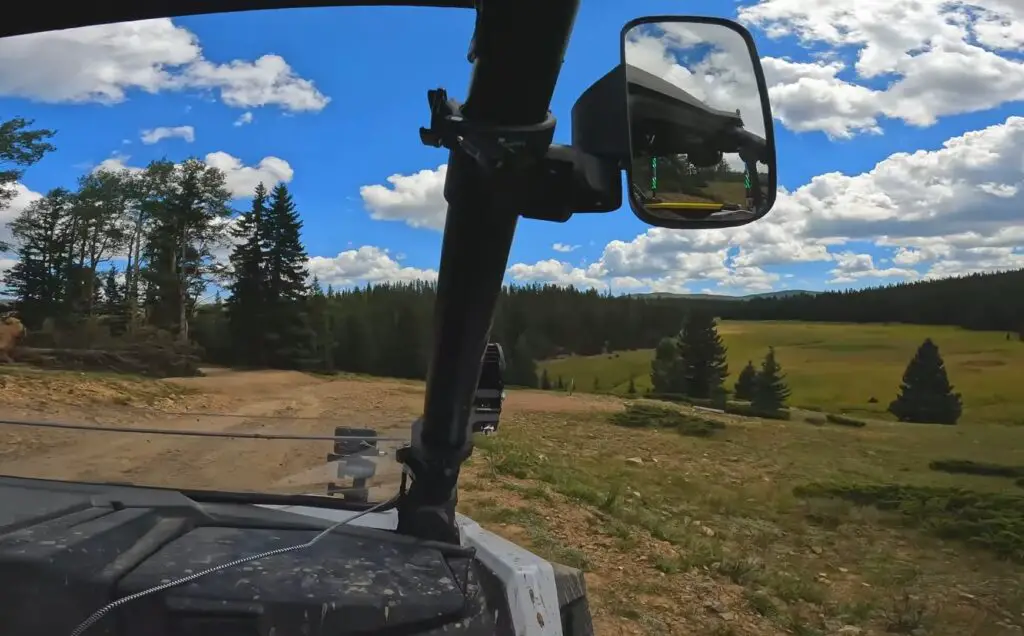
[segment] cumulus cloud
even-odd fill
[[[235,127],[239,127],[248,124],[252,122],[254,118],[252,112],[248,111],[240,116],[233,124]]]
[[[552,249],[557,252],[568,253],[574,251],[580,247],[579,245],[572,245],[561,243],[553,243]]]
[[[13,197],[9,200],[5,206],[0,206],[0,243],[12,243],[12,236],[8,224],[13,220],[32,202],[41,198],[42,194],[31,190],[22,183],[15,183],[7,188],[13,191]]]
[[[283,159],[272,156],[265,157],[253,166],[245,166],[241,160],[223,151],[217,151],[206,155],[204,160],[207,165],[217,168],[224,172],[227,188],[237,197],[251,197],[257,185],[261,182],[269,189],[280,183],[287,183],[291,181],[295,172],[288,162]]]
[[[167,18],[103,25],[5,38],[0,41],[0,96],[17,97],[52,103],[119,103],[126,100],[130,91],[141,91],[153,94],[171,90],[207,90],[217,94],[223,103],[240,109],[274,105],[290,112],[321,111],[330,101],[310,80],[300,77],[281,56],[266,54],[253,61],[237,60],[219,63],[206,59],[196,35]]]
[[[444,163],[433,170],[425,169],[410,175],[394,174],[385,179],[391,187],[377,184],[360,187],[360,195],[372,218],[376,220],[401,221],[412,227],[440,230],[444,228],[447,206],[443,191],[448,166]]]
[[[323,285],[346,286],[357,284],[374,283],[386,281],[397,281],[436,280],[438,274],[435,270],[403,266],[385,249],[379,247],[365,245],[358,248],[344,251],[333,257],[313,256],[309,262],[309,271],[311,276],[316,275]]]
[[[216,151],[206,155],[203,160],[207,165],[220,169],[225,175],[226,186],[235,199],[251,197],[257,184],[261,182],[269,189],[280,183],[289,183],[294,175],[294,170],[286,160],[273,156],[264,157],[255,165],[250,166],[244,165],[240,159],[222,151]],[[116,155],[99,163],[95,168],[116,171],[121,169],[142,170],[141,167],[127,165],[131,157],[124,155]]]
[[[151,145],[165,139],[178,138],[182,139],[189,143],[195,142],[195,131],[193,126],[184,125],[186,126],[168,127],[159,127],[151,129],[143,130],[141,134],[141,140],[143,144]]]
[[[829,48],[829,54],[817,60],[762,59],[774,114],[787,128],[799,131],[822,130],[832,137],[847,138],[862,132],[879,133],[881,117],[898,119],[915,126],[930,126],[943,116],[986,110],[1006,103],[1024,100],[1024,60],[1009,54],[1024,49],[1024,3],[1014,0],[873,0],[850,3],[842,0],[762,0],[739,10],[740,21],[762,29],[772,38],[795,37],[807,45]]]
[[[598,260],[583,269],[557,260],[512,264],[508,274],[515,280],[601,287],[614,277],[636,281],[655,291],[689,292],[694,284],[718,290],[764,291],[773,288],[782,278],[765,267],[796,262],[833,262],[829,283],[842,284],[865,280],[930,278],[975,272],[1024,267],[1024,165],[1024,117],[1010,117],[1003,123],[948,139],[939,149],[893,154],[865,173],[848,176],[837,172],[820,175],[793,191],[781,190],[774,210],[763,220],[743,227],[717,230],[683,231],[653,228],[631,239],[608,242]],[[845,247],[853,243],[867,243],[892,253],[892,267],[878,267],[872,255]]]

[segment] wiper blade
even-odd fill
[[[197,502],[204,503],[303,506],[351,511],[364,511],[372,508],[377,512],[385,512],[397,507],[397,498],[381,502],[355,502],[321,495],[258,493],[177,489],[169,488],[166,490],[174,490]]]

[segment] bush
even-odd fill
[[[957,540],[988,550],[1005,559],[1024,564],[1024,496],[999,493],[976,492],[957,488],[923,487],[904,485],[855,485],[811,484],[795,488],[794,493],[801,497],[825,497],[842,499],[856,504],[899,513],[905,524],[921,528],[943,539]]]
[[[844,415],[830,414],[826,414],[825,418],[827,422],[843,426],[860,428],[861,427],[865,427],[867,423],[864,421]]]
[[[178,343],[171,333],[151,328],[140,328],[134,335],[115,338],[109,336],[99,337],[82,337],[91,327],[85,326],[80,330],[66,334],[58,332],[46,332],[41,336],[54,344],[51,348],[22,347],[15,350],[12,355],[16,361],[44,368],[84,371],[102,371],[137,374],[152,377],[189,377],[201,375],[199,368],[203,349],[191,343]],[[85,342],[94,342],[99,348],[73,346]]]
[[[955,459],[945,459],[931,462],[928,467],[932,470],[954,474],[968,474],[972,475],[1000,477],[1014,479],[1024,479],[1024,466],[1005,465],[987,462],[979,462],[971,460]]]
[[[612,414],[609,421],[615,425],[630,428],[650,428],[673,429],[684,435],[702,437],[707,437],[725,428],[724,424],[715,420],[700,418],[683,413],[676,409],[646,404],[630,403],[624,411]]]
[[[791,419],[791,415],[788,409],[773,411],[766,411],[757,409],[751,405],[735,402],[728,402],[723,410],[727,413],[744,416],[787,421]]]

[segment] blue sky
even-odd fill
[[[578,215],[564,225],[522,220],[509,263],[509,280],[571,283],[621,291],[758,292],[773,289],[846,287],[1024,266],[1024,119],[1013,116],[1024,112],[1024,10],[1011,0],[977,0],[969,6],[935,0],[866,2],[858,9],[838,0],[824,0],[811,9],[791,0],[689,2],[586,0],[580,12],[551,108],[559,121],[555,141],[569,142],[571,105],[585,88],[618,62],[621,25],[639,15],[693,12],[741,19],[753,31],[771,88],[779,162],[780,201],[767,219],[742,229],[694,232],[651,230],[625,209],[607,215]],[[152,159],[197,156],[225,169],[240,194],[260,179],[287,181],[302,216],[311,269],[327,282],[345,284],[432,276],[438,261],[443,213],[440,186],[446,151],[421,146],[417,129],[428,122],[425,91],[442,85],[456,98],[464,97],[470,70],[465,58],[474,19],[471,11],[412,8],[334,8],[203,16],[12,39],[0,42],[0,115],[33,117],[39,126],[57,129],[57,150],[27,172],[12,208],[0,213],[4,222],[35,195],[55,186],[73,186],[78,176],[100,165],[143,166]]]

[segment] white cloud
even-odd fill
[[[374,283],[388,281],[397,281],[436,280],[437,272],[432,269],[423,269],[402,266],[397,260],[389,255],[388,250],[374,246],[362,246],[357,249],[347,250],[339,253],[334,257],[313,256],[309,262],[309,273],[318,277],[322,285],[346,286],[355,284]]]
[[[557,252],[566,253],[572,252],[580,247],[579,245],[572,245],[561,243],[553,243],[552,249]]]
[[[189,143],[195,142],[195,132],[194,127],[186,125],[185,126],[169,127],[159,127],[152,129],[143,130],[141,134],[141,139],[142,143],[149,145],[155,144],[162,140],[172,138],[180,138]]]
[[[688,291],[697,281],[714,283],[713,289],[760,291],[772,288],[781,278],[763,267],[795,262],[834,262],[830,283],[848,283],[865,279],[914,279],[1024,267],[1024,214],[1024,154],[1024,117],[1011,117],[1001,124],[948,139],[940,149],[893,154],[864,174],[824,173],[792,192],[781,189],[775,209],[765,219],[740,228],[688,231],[652,228],[628,241],[619,240],[608,242],[598,260],[582,269],[556,260],[513,264],[508,273],[516,280],[602,286],[612,277],[630,278],[655,291]],[[892,267],[878,268],[871,254],[840,247],[851,243],[870,244],[892,253]]]
[[[13,189],[14,193],[13,197],[7,202],[6,206],[0,207],[0,242],[12,243],[12,236],[8,224],[13,220],[30,204],[34,201],[42,198],[42,194],[31,190],[21,183],[16,183],[8,188]]]
[[[206,155],[203,160],[207,165],[220,169],[225,175],[226,186],[235,198],[250,198],[257,184],[261,182],[269,189],[280,183],[289,183],[294,175],[294,170],[286,160],[273,156],[264,157],[255,166],[245,166],[240,159],[222,151],[216,151]],[[115,155],[99,163],[94,170],[104,169],[116,171],[121,169],[138,170],[143,168],[128,165],[129,156]]]
[[[206,60],[196,35],[167,18],[103,25],[5,38],[0,41],[0,95],[56,103],[66,102],[79,103],[94,102],[111,104],[123,102],[132,89],[156,94],[165,90],[201,89],[214,91],[229,106],[248,108],[273,105],[292,112],[322,110],[330,100],[309,80],[299,77],[283,58],[277,55],[265,55],[253,61],[235,60],[222,64]]]
[[[833,276],[828,282],[833,284],[846,283],[851,283],[863,278],[916,278],[920,275],[915,270],[902,268],[892,268],[880,269],[876,267],[870,254],[859,254],[847,251],[833,255],[837,266],[829,272]]]
[[[206,155],[204,160],[207,165],[217,168],[225,173],[226,184],[228,188],[235,196],[240,198],[251,197],[258,183],[263,182],[268,189],[272,188],[279,183],[287,183],[291,181],[295,172],[288,162],[283,159],[272,156],[265,157],[254,166],[246,166],[237,158],[223,151],[217,151]]]
[[[377,184],[360,187],[360,195],[372,218],[376,220],[401,221],[412,227],[440,230],[444,228],[447,206],[443,191],[448,166],[444,164],[433,170],[425,169],[410,175],[395,174],[387,177],[387,181],[392,187]]]
[[[1024,100],[1024,60],[1000,55],[1001,51],[1020,51],[1024,46],[1024,4],[1016,0],[867,0],[852,3],[843,0],[763,0],[739,10],[740,21],[765,29],[770,37],[798,36],[805,44],[832,47],[825,59],[812,62],[767,58],[763,60],[774,115],[788,127],[798,131],[821,130],[833,137],[849,137],[860,132],[879,132],[878,117],[897,118],[915,126],[930,126],[943,116],[990,109],[1008,102]],[[838,77],[848,66],[837,59],[851,49],[857,53],[846,79]]]
[[[234,126],[239,127],[248,124],[252,122],[254,118],[252,112],[248,111],[240,116],[233,124]]]

